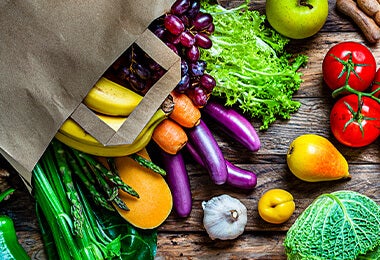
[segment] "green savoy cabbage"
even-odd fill
[[[334,259],[338,260],[359,259],[369,259],[373,260],[380,259],[380,206],[374,201],[368,197],[357,192],[341,190],[328,194],[323,194],[314,200],[297,219],[288,231],[284,243],[286,253],[289,259]]]

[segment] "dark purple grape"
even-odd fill
[[[162,68],[161,68],[158,70],[153,71],[152,76],[152,80],[155,82],[163,76],[166,72],[166,70]]]
[[[206,106],[209,96],[203,88],[199,86],[197,86],[194,88],[188,89],[186,93],[192,101],[193,102],[195,106],[200,107]]]
[[[140,92],[144,90],[145,88],[145,83],[134,74],[131,74],[129,78],[129,82],[134,90],[138,92]]]
[[[127,82],[129,79],[130,74],[131,76],[131,71],[129,67],[130,66],[123,66],[119,68],[117,76],[122,80],[126,80]]]
[[[145,80],[147,80],[151,75],[150,71],[142,65],[138,63],[134,63],[132,66],[132,68],[137,76],[142,79]]]
[[[183,59],[181,59],[181,74],[182,76],[188,73],[188,63]]]
[[[181,40],[181,37],[182,33],[178,35],[175,35],[171,33],[168,31],[166,31],[166,33],[164,37],[164,41],[165,39],[166,41],[171,43],[175,45],[179,44]]]
[[[185,27],[185,26],[181,19],[176,16],[176,15],[169,14],[165,16],[164,23],[165,28],[170,32],[175,35],[179,35],[180,34],[184,31]]]
[[[165,35],[165,33],[166,31],[164,26],[158,26],[153,32],[158,38],[163,39],[164,39]]]
[[[196,42],[196,38],[194,36],[190,31],[186,30],[185,31],[181,33],[180,39],[180,43],[185,47],[188,48],[192,47],[195,43]]]
[[[210,49],[212,46],[212,42],[208,35],[204,33],[200,32],[199,32],[194,36],[197,46],[198,46],[204,49]]]
[[[192,76],[199,77],[203,75],[206,68],[206,62],[202,60],[198,60],[198,61],[193,62],[189,64],[189,71]]]
[[[194,45],[191,47],[186,49],[185,54],[186,57],[189,61],[194,62],[198,60],[199,60],[200,56],[200,52],[198,47],[195,45]]]
[[[179,53],[177,47],[173,44],[169,42],[164,43],[174,52],[178,55]]]
[[[190,84],[190,78],[189,74],[184,74],[186,75],[183,75],[180,81],[177,85],[176,87],[176,91],[180,92],[181,93],[185,92],[188,88],[189,90]]]
[[[199,13],[201,5],[200,6],[200,1],[198,0],[191,0],[191,2],[187,12],[187,16],[191,18],[193,18]]]
[[[178,16],[184,24],[186,28],[189,27],[190,27],[191,23],[191,21],[189,17],[185,14],[183,15]]]
[[[211,23],[205,30],[204,28],[204,32],[210,35],[214,33],[215,29],[215,27],[214,23]]]
[[[190,0],[176,0],[172,6],[171,7],[171,13],[176,15],[180,15],[186,12],[190,6]]]
[[[163,68],[157,63],[157,62],[152,59],[151,59],[147,62],[148,64],[148,68],[152,71],[157,71]]]
[[[215,80],[211,75],[207,74],[203,74],[199,79],[199,82],[200,84],[208,94],[212,92],[212,91],[216,85],[216,81]]]
[[[213,18],[210,14],[201,12],[199,12],[193,20],[193,26],[195,30],[200,31],[201,31],[209,27],[213,22]]]

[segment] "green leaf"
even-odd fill
[[[349,191],[338,191],[333,193],[320,195],[317,199],[312,202],[298,218],[289,230],[284,241],[284,245],[289,259],[355,259],[360,255],[365,255],[370,252],[373,256],[379,256],[378,248],[380,244],[380,206],[370,198],[357,192]]]
[[[120,255],[121,245],[120,236],[117,236],[116,238],[111,241],[111,242],[107,244],[106,248],[109,255],[110,256],[115,257],[113,256],[118,256]]]
[[[121,216],[114,212],[109,212],[93,206],[94,212],[102,226],[102,230],[112,239],[117,239],[120,244],[120,257],[117,259],[130,259],[137,260],[142,259],[146,260],[153,259],[156,254],[157,246],[157,229],[146,230],[142,230],[134,227],[121,217]]]
[[[236,105],[252,118],[256,118],[262,121],[261,129],[266,129],[278,119],[289,119],[291,114],[297,111],[301,104],[293,99],[293,95],[299,88],[302,81],[301,74],[296,71],[307,62],[307,58],[304,54],[294,57],[284,50],[290,39],[284,37],[269,27],[265,25],[266,17],[255,10],[251,10],[246,2],[237,8],[228,10],[217,4],[212,4],[208,1],[202,1],[202,9],[213,16],[215,30],[211,37],[213,44],[211,49],[202,50],[201,58],[207,62],[207,70],[216,80],[217,84],[211,95],[225,99],[225,105],[229,106]]]
[[[364,255],[359,255],[357,259],[358,260],[379,260],[380,258],[380,246],[377,246],[376,248],[370,251],[369,251]]]

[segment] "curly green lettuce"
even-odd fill
[[[252,118],[257,118],[262,121],[261,130],[267,129],[270,125],[278,119],[289,119],[292,113],[296,112],[300,106],[300,102],[293,100],[293,95],[300,87],[302,74],[298,72],[299,68],[307,63],[308,57],[304,55],[293,56],[284,50],[290,39],[284,37],[265,24],[266,17],[255,10],[251,10],[247,2],[234,9],[226,9],[217,4],[213,4],[209,1],[202,1],[202,9],[213,16],[215,30],[211,37],[213,44],[212,49],[202,50],[202,59],[207,62],[207,70],[216,80],[217,84],[211,95],[225,99],[225,106],[237,106]]]

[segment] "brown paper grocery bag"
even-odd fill
[[[69,117],[75,117],[85,129],[94,124],[87,112],[83,112],[81,102],[93,85],[105,71],[132,43],[136,42],[158,59],[167,60],[165,65],[169,73],[143,100],[130,117],[137,122],[133,127],[116,133],[99,131],[100,138],[106,143],[131,142],[137,128],[147,122],[150,113],[158,108],[154,106],[166,97],[172,86],[166,84],[177,84],[180,76],[178,57],[167,51],[167,47],[159,41],[147,42],[152,36],[146,29],[151,22],[168,11],[174,0],[116,0],[80,1],[16,0],[12,1],[0,0],[0,111],[0,152],[12,164],[29,185],[31,178],[31,171],[63,122]],[[163,54],[159,54],[158,48],[164,48]],[[160,85],[165,87],[161,92]],[[157,103],[151,103],[153,99]]]
[[[100,142],[105,145],[131,144],[148,122],[153,114],[154,114],[168,95],[173,89],[179,81],[181,76],[181,59],[147,28],[138,38],[135,42],[142,50],[163,67],[167,72],[151,87],[137,107],[134,110],[118,131],[115,131],[96,116],[96,114],[83,104],[77,107],[71,117],[75,121],[82,126],[83,129],[94,137]]]

